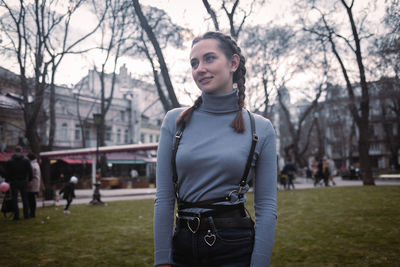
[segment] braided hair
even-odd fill
[[[245,76],[246,72],[245,63],[245,59],[241,52],[241,50],[234,39],[229,36],[219,32],[210,31],[201,36],[195,38],[192,42],[192,47],[197,43],[202,40],[209,39],[213,39],[218,41],[218,45],[228,59],[231,59],[236,53],[240,59],[239,65],[237,69],[233,75],[233,83],[237,83],[238,93],[238,103],[239,109],[234,119],[230,125],[235,131],[239,133],[243,133],[245,129],[244,120],[242,114],[242,108],[244,107],[245,91]],[[193,111],[200,107],[202,103],[202,98],[200,95],[194,103],[194,105],[187,109],[183,111],[180,115],[177,120],[177,126],[183,123],[188,124],[193,113]]]

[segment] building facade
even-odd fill
[[[369,153],[371,157],[371,165],[374,170],[385,169],[398,169],[400,161],[400,83],[394,78],[381,78],[380,80],[368,83],[370,100],[369,125],[369,140],[370,144]],[[346,88],[338,86],[330,86],[326,99],[321,105],[323,108],[321,109],[324,126],[325,138],[325,150],[328,156],[332,157],[335,161],[337,166],[350,166],[355,164],[359,161],[358,142],[359,131],[355,122],[350,112],[349,101]],[[360,88],[355,84],[356,100],[357,107],[361,100],[360,95]]]
[[[116,77],[112,102],[105,118],[106,126],[105,141],[106,145],[117,145],[143,143],[158,142],[160,134],[160,128],[164,112],[156,91],[152,85],[132,78],[123,65]],[[71,148],[94,147],[97,141],[96,127],[93,114],[100,113],[100,101],[101,89],[100,74],[91,69],[86,77],[72,88],[61,86],[55,86],[55,114],[56,122],[53,149],[66,149]],[[3,151],[9,150],[16,145],[28,145],[24,135],[24,124],[18,76],[8,70],[0,68],[0,87],[1,91],[0,98],[0,136],[1,140],[0,147]],[[40,122],[40,132],[42,144],[46,145],[49,141],[50,115],[49,90],[46,90]],[[105,80],[106,97],[110,94],[111,75],[106,73]]]

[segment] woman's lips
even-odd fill
[[[199,80],[200,85],[201,84],[204,85],[209,83],[212,79],[212,77],[206,77]]]

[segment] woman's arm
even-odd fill
[[[275,137],[275,133],[271,123],[268,120],[263,130],[265,135],[260,152],[258,160],[256,164],[255,175],[256,173],[254,188],[254,201],[256,222],[255,229],[255,241],[251,265],[255,267],[262,266],[269,266],[274,242],[276,223],[276,197],[277,185],[276,144]]]
[[[173,142],[175,134],[174,129],[175,131],[176,109],[167,113],[161,128],[161,135],[158,147],[157,156],[156,185],[157,186],[156,197],[154,208],[154,251],[155,265],[167,266],[172,263],[172,237],[174,218],[173,213],[175,200],[174,189],[172,179],[171,157],[172,155]]]

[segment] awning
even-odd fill
[[[144,164],[147,162],[143,160],[109,160],[106,162],[113,164],[122,164],[120,165],[127,164]]]
[[[65,158],[61,158],[60,160],[65,162],[69,164],[92,164],[92,161],[87,159],[81,159]]]

